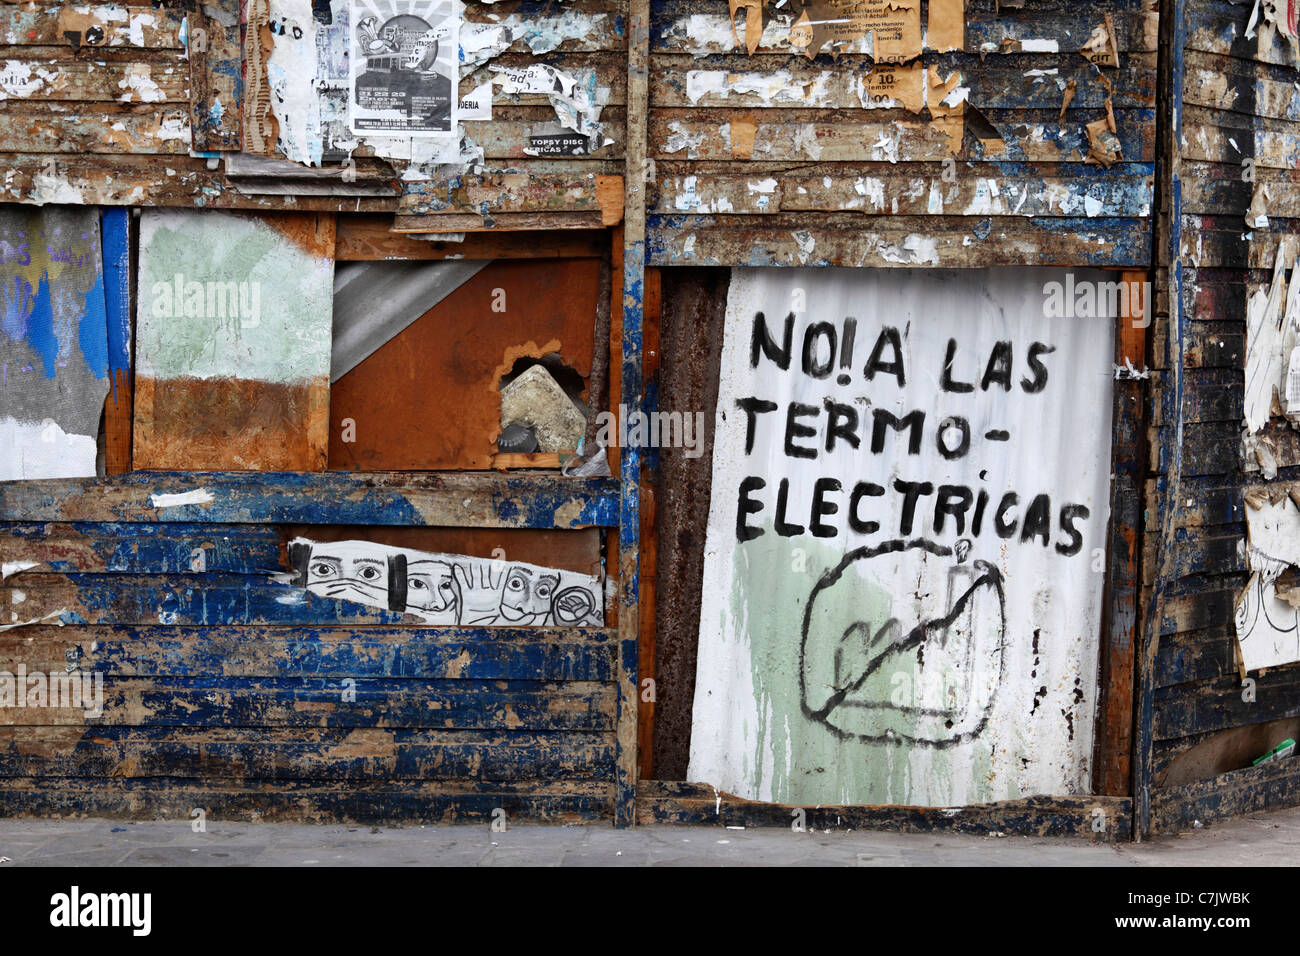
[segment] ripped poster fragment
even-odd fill
[[[98,210],[91,208],[9,206],[0,211],[0,480],[95,476],[99,425],[109,387],[107,317]]]
[[[898,63],[908,61],[920,55],[922,48],[922,38],[919,0],[791,0],[791,10],[795,18],[790,30],[790,44],[794,51],[811,59],[829,45],[833,52],[844,52],[868,33],[872,34],[872,55],[875,63]]]
[[[453,136],[456,131],[457,88],[459,79],[458,15],[452,0],[350,0],[351,123],[351,129],[355,134],[378,133],[414,136]]]
[[[1300,660],[1300,610],[1288,600],[1291,591],[1284,587],[1281,595],[1278,590],[1283,575],[1300,565],[1300,508],[1286,488],[1274,488],[1266,497],[1247,495],[1247,557],[1251,575],[1235,607],[1235,623],[1243,669],[1247,672]]]
[[[1247,326],[1245,375],[1244,412],[1248,436],[1262,431],[1274,415],[1294,415],[1300,411],[1300,383],[1296,379],[1300,369],[1300,273],[1293,244],[1284,239],[1278,244],[1272,281],[1269,290],[1257,289],[1247,302]],[[1286,274],[1288,267],[1293,271],[1289,283]]]
[[[603,105],[596,97],[594,72],[590,75],[591,86],[585,86],[576,77],[546,64],[531,64],[526,67],[491,65],[492,81],[506,95],[545,95],[556,112],[560,129],[550,131],[542,130],[530,138],[530,146],[523,151],[530,155],[580,155],[597,150],[614,142],[605,136],[599,118]],[[567,130],[576,135],[566,135],[561,130]]]
[[[289,555],[295,573],[291,582],[321,596],[414,615],[427,624],[446,626],[604,626],[604,611],[601,581],[594,576],[518,562],[411,550],[362,541],[317,542],[298,537],[289,543]]]

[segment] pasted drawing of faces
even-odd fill
[[[347,542],[321,544],[313,547],[308,564],[307,586],[310,591],[328,597],[383,608],[388,606],[388,568],[386,558],[374,549]]]
[[[559,575],[523,566],[511,567],[507,575],[500,608],[502,617],[513,624],[531,625],[543,622],[551,609],[551,601],[559,583]]]
[[[451,565],[442,561],[423,559],[408,560],[406,576],[406,610],[433,624],[452,625],[458,623],[458,603]]]

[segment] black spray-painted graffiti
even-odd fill
[[[889,530],[877,516],[882,510],[897,515],[894,531],[906,539],[932,525],[933,534],[981,537],[990,529],[1002,540],[1036,541],[1065,556],[1078,555],[1085,540],[1077,525],[1091,516],[1088,506],[1067,502],[1054,509],[1050,493],[1026,495],[1014,490],[996,491],[964,484],[893,478],[889,485],[860,480],[848,487],[838,478],[826,476],[810,481],[811,497],[806,503],[792,503],[790,478],[779,480],[774,503],[761,494],[769,483],[761,476],[744,476],[737,494],[736,538],[743,543],[766,534],[758,516],[773,510],[773,532],[783,537],[837,538],[846,527],[850,534],[868,536]],[[970,455],[975,437],[967,417],[948,415],[936,423],[922,407],[899,414],[884,407],[863,407],[828,396],[820,406],[792,400],[775,420],[763,417],[779,411],[778,403],[755,395],[735,400],[746,417],[745,454],[753,453],[759,428],[779,428],[780,448],[787,459],[812,461],[838,454],[894,455],[897,442],[906,441],[906,458],[921,456],[924,442],[930,441],[943,461],[956,462]],[[754,316],[749,365],[757,370],[763,357],[787,372],[799,354],[798,368],[814,381],[827,380],[839,368],[837,384],[849,384],[858,322],[847,317],[839,330],[830,322],[812,323],[806,327],[801,352],[795,353],[793,312],[786,318],[780,343],[775,340],[761,311]],[[1016,383],[1013,342],[997,341],[983,364],[983,374],[966,381],[957,372],[961,350],[956,339],[949,338],[937,379],[941,393],[956,395],[997,390],[1035,395],[1045,391],[1050,377],[1044,360],[1056,347],[1036,340],[1025,351],[1025,371]],[[882,325],[862,372],[866,382],[892,378],[901,390],[909,375],[900,329]],[[1007,429],[989,428],[982,434],[986,442],[1005,443],[1012,437]]]
[[[604,616],[600,580],[588,575],[502,560],[414,551],[361,541],[315,542],[299,538],[290,543],[289,550],[297,584],[318,595],[414,615],[429,624],[475,626],[603,626]]]
[[[978,560],[967,564],[970,542],[964,539],[957,549],[957,563],[948,568],[948,592],[942,613],[926,619],[919,603],[911,609],[915,624],[883,611],[883,620],[863,620],[856,590],[861,587],[860,565],[879,559],[890,560],[912,551],[939,558],[953,557],[954,550],[925,540],[895,540],[851,551],[815,583],[804,610],[799,658],[803,715],[829,728],[836,736],[867,741],[894,740],[944,748],[978,737],[985,729],[1002,678],[1005,648],[1006,608],[1001,574],[993,564]]]

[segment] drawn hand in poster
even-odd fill
[[[501,561],[492,560],[470,563],[457,563],[453,568],[453,577],[458,596],[461,625],[493,624],[500,616],[503,585],[506,565]]]
[[[911,587],[905,595],[896,595],[878,582],[906,579],[894,573],[899,565],[920,570],[927,561],[955,559],[951,549],[924,541],[893,541],[852,551],[817,581],[805,606],[800,647],[801,704],[804,714],[844,738],[901,740],[941,748],[979,737],[987,723],[1003,670],[1005,642],[1005,602],[1001,574],[993,564],[977,560],[967,564],[969,548],[960,548],[948,575],[947,593],[922,593]]]

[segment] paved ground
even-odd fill
[[[941,836],[871,832],[794,833],[786,830],[656,826],[619,831],[604,826],[520,827],[496,834],[484,827],[429,827],[385,828],[283,824],[209,824],[207,833],[193,833],[188,822],[134,823],[102,820],[60,821],[5,819],[0,822],[0,867],[64,865],[203,866],[361,866],[365,865],[542,866],[806,865],[851,866],[1077,865],[1081,866],[1292,865],[1300,855],[1300,808],[1245,817],[1149,844],[1113,846],[1076,840],[1006,837]]]

